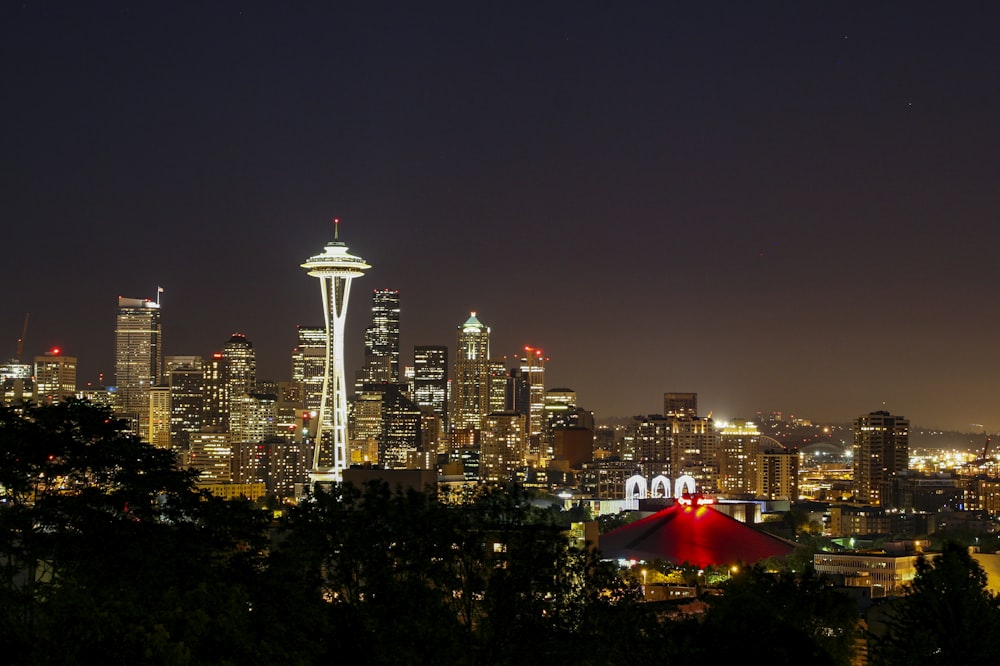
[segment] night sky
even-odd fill
[[[372,288],[399,288],[403,302],[401,358],[409,365],[414,344],[455,344],[456,328],[472,310],[493,330],[493,355],[512,355],[527,343],[546,350],[549,387],[572,387],[597,418],[661,412],[664,391],[697,391],[701,411],[723,419],[776,410],[816,420],[843,421],[883,408],[931,427],[1000,430],[1000,5],[990,2],[455,2],[78,2],[0,3],[0,212],[3,216],[0,357],[12,357],[28,311],[27,359],[55,345],[80,358],[79,384],[112,379],[116,296],[163,298],[165,353],[209,355],[238,330],[254,341],[261,378],[288,379],[296,325],[322,323],[319,286],[299,265],[333,237],[332,217],[341,217],[341,239],[374,267],[354,284],[348,321],[348,374],[359,368]]]

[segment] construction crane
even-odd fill
[[[17,349],[16,358],[19,364],[22,360],[23,354],[24,341],[26,337],[30,314],[26,312],[21,336],[17,342]]]

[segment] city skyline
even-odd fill
[[[260,378],[288,377],[297,327],[323,323],[311,281],[298,267],[303,255],[330,239],[335,216],[350,247],[373,263],[348,318],[346,374],[361,369],[369,290],[400,289],[400,363],[410,365],[415,345],[453,345],[454,329],[474,310],[492,327],[492,353],[513,358],[526,344],[546,350],[546,385],[571,387],[598,418],[659,412],[665,391],[697,391],[706,414],[751,418],[758,409],[841,423],[882,408],[928,428],[1000,430],[1000,408],[993,379],[1000,364],[994,248],[1000,243],[996,198],[999,92],[993,84],[1000,54],[992,29],[1000,8],[934,5],[765,7],[726,2],[700,7],[449,6],[281,7],[258,3],[169,8],[53,3],[0,9],[2,69],[12,99],[0,134],[7,233],[0,310],[0,361],[14,356],[26,312],[31,314],[23,360],[57,347],[78,360],[78,383],[114,381],[114,297],[163,297],[164,355],[211,355],[238,331],[254,342]]]

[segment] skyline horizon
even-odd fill
[[[940,424],[929,424],[916,421],[906,413],[891,409],[886,403],[852,415],[829,418],[816,418],[810,415],[783,409],[779,406],[771,409],[758,408],[744,413],[730,413],[718,418],[714,416],[717,410],[713,409],[702,410],[701,405],[704,395],[699,391],[682,389],[686,392],[696,393],[699,397],[699,416],[713,416],[717,422],[745,419],[753,422],[756,416],[767,416],[777,413],[782,415],[783,419],[805,419],[815,424],[844,425],[863,415],[880,411],[886,411],[908,419],[912,426],[931,430],[973,435],[984,434],[991,434],[987,427],[982,424],[969,422],[969,430],[958,427],[945,427]],[[279,377],[276,369],[279,364],[270,356],[267,362],[262,364],[253,336],[245,331],[234,330],[218,343],[213,350],[193,354],[186,352],[164,353],[164,358],[171,356],[199,356],[206,359],[221,350],[223,345],[230,337],[239,335],[244,336],[254,349],[258,369],[266,367],[265,373],[258,372],[259,381],[288,381],[291,377],[292,352],[295,344],[287,349],[287,377]],[[356,338],[357,344],[352,346],[350,352],[345,353],[345,360],[353,358],[353,363],[347,367],[347,377],[351,379],[362,366],[364,329],[371,321],[356,322],[351,326],[351,307],[349,303],[348,316],[349,339]],[[634,411],[627,413],[609,414],[587,404],[577,405],[594,413],[595,421],[606,421],[625,420],[637,417],[662,414],[662,408],[657,411]],[[404,344],[400,344],[400,377],[402,381],[405,368],[413,363],[405,363],[404,358],[412,359],[413,347],[423,345],[440,345],[448,348],[450,358],[449,369],[449,383],[454,369],[454,359],[451,355],[455,350],[454,340],[449,344],[438,342],[423,342],[410,345],[408,358],[405,354]],[[154,291],[156,298],[127,296],[119,295],[118,297],[156,302],[162,310],[164,305],[160,297],[169,291],[161,285],[157,285]],[[580,396],[580,391],[573,386],[549,382],[549,365],[546,365],[546,390],[562,388],[573,390]],[[493,353],[493,325],[483,322],[491,331],[491,357],[514,361],[516,352],[498,356]],[[381,286],[364,291],[369,295],[381,289],[391,289],[399,292],[401,296],[401,303],[405,304],[405,292],[395,287]],[[72,349],[63,345],[57,347],[61,355],[74,356],[86,367],[86,361],[76,354],[70,353]],[[293,334],[300,327],[324,328],[322,322],[298,323],[293,325]],[[675,387],[664,389],[658,396],[661,406],[663,394],[682,390]],[[84,390],[85,386],[93,388],[103,388],[92,383],[80,384],[78,379],[78,390]],[[105,378],[114,375],[114,361],[111,353],[110,367],[112,371],[104,373]],[[33,354],[31,358],[44,356],[50,349]],[[406,338],[405,327],[401,324],[401,340]],[[349,392],[353,395],[353,379],[348,382]],[[481,313],[477,310],[467,311],[478,317]],[[106,381],[104,388],[116,386]],[[370,313],[370,307],[366,307],[363,312]],[[357,297],[357,287],[351,301]],[[462,323],[458,323],[456,329],[462,329]],[[406,307],[401,307],[401,320],[404,311]],[[169,329],[167,329],[167,340],[169,340]],[[100,372],[92,375],[95,379]],[[459,321],[465,321],[466,317],[462,317]],[[508,369],[515,366],[509,363]],[[979,430],[972,430],[973,425]],[[355,308],[362,307],[356,304]],[[996,432],[1000,434],[1000,428]],[[113,336],[113,326],[111,330]]]

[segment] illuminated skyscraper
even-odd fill
[[[493,412],[485,417],[480,450],[480,463],[479,472],[481,480],[496,483],[504,483],[515,479],[517,471],[526,467],[527,446],[526,419],[525,414],[515,411]]]
[[[469,429],[479,430],[482,426],[482,420],[490,411],[491,368],[489,354],[490,329],[479,321],[473,311],[466,322],[458,327],[457,350],[456,349],[452,426],[454,430]]]
[[[227,362],[221,352],[215,352],[209,357],[204,358],[202,362],[203,376],[203,401],[204,408],[203,425],[223,431],[228,430],[228,410],[227,379],[228,373],[226,368]]]
[[[320,279],[326,334],[326,346],[323,389],[319,412],[319,422],[311,478],[314,482],[341,481],[347,458],[347,406],[344,370],[344,330],[351,283],[354,277],[361,277],[370,266],[359,257],[349,254],[347,246],[339,240],[339,225],[335,229],[335,239],[325,245],[323,252],[310,258],[301,265],[309,275]]]
[[[620,451],[621,460],[658,466],[669,467],[671,452],[671,421],[662,415],[649,415],[647,416],[635,416],[626,428]]]
[[[37,400],[43,403],[57,403],[66,398],[73,397],[76,392],[77,358],[62,355],[61,349],[55,348],[41,356],[35,356],[35,376]]]
[[[160,305],[157,301],[119,297],[116,328],[116,391],[115,412],[118,417],[126,420],[130,428],[141,436],[147,437],[150,387],[160,383],[162,375],[162,333]]]
[[[666,393],[664,403],[665,416],[671,424],[671,453],[670,458],[672,479],[687,474],[695,479],[697,487],[707,492],[716,492],[718,488],[719,458],[718,441],[713,419],[709,417],[697,417],[697,393]]]
[[[670,418],[693,417],[697,417],[697,393],[664,393],[664,415]]]
[[[543,419],[545,404],[545,365],[546,359],[541,349],[525,346],[523,355],[520,359],[520,369],[522,374],[526,376],[528,382],[529,392],[527,409],[528,421],[527,428],[529,436],[536,438],[541,435],[543,427]]]
[[[404,394],[405,385],[393,384],[386,384],[382,392],[382,429],[379,441],[379,450],[378,457],[380,466],[386,469],[404,469],[408,467],[408,460],[411,454],[421,450],[421,413],[419,407]]]
[[[893,415],[885,411],[876,411],[855,419],[853,426],[854,431],[853,452],[853,487],[855,501],[881,504],[884,491],[883,485],[889,484],[893,476],[908,468],[908,439],[909,421],[903,417]]]
[[[256,392],[256,361],[253,345],[243,333],[234,333],[228,342],[223,345],[222,356],[228,362],[225,364],[227,397],[230,401],[234,400],[245,394]]]
[[[34,401],[35,397],[35,386],[32,371],[32,365],[28,363],[22,363],[19,358],[12,358],[0,365],[0,403],[8,406],[15,405],[20,405],[26,400]]]
[[[166,356],[165,361],[167,383],[170,388],[171,415],[170,438],[172,447],[184,451],[188,448],[190,435],[200,431],[205,419],[205,375],[202,358],[198,356]]]
[[[170,387],[166,385],[158,385],[150,388],[149,392],[148,439],[149,443],[158,448],[168,449],[172,448],[171,437],[171,413],[172,409]]]
[[[400,298],[398,290],[384,289],[375,289],[372,296],[372,323],[366,330],[364,339],[365,345],[365,356],[364,365],[358,373],[355,390],[360,392],[364,384],[387,383],[399,383]]]
[[[326,327],[298,325],[297,330],[297,346],[293,349],[292,364],[292,380],[301,384],[302,388],[303,401],[302,406],[309,410],[318,412],[322,398],[325,372],[326,346]]]
[[[241,442],[260,443],[269,438],[273,438],[277,433],[277,398],[274,394],[254,393],[243,393],[230,400],[229,432],[232,443]]]
[[[419,407],[428,409],[440,416],[447,429],[448,405],[447,399],[448,385],[448,351],[446,346],[423,345],[414,347],[414,371],[412,392],[414,401]]]
[[[799,460],[797,451],[791,450],[785,450],[782,446],[759,453],[757,457],[757,480],[756,497],[764,499],[789,499],[794,501],[798,499],[798,474]]]
[[[761,449],[761,434],[755,423],[739,419],[735,419],[718,430],[719,448],[719,491],[735,495],[751,495],[757,492],[757,471],[758,455]]]

